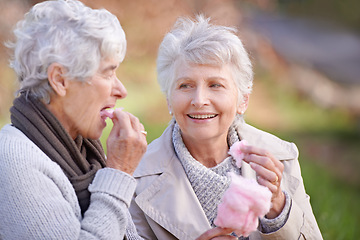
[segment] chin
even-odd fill
[[[97,131],[89,132],[85,135],[83,135],[84,138],[93,139],[91,140],[96,140],[100,138],[102,134],[104,128],[100,128],[102,129],[98,129]]]
[[[91,135],[85,138],[87,138],[93,140],[97,140],[101,137],[101,133],[100,135]]]

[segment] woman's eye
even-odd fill
[[[191,86],[188,84],[180,84],[179,87],[180,89],[184,88],[188,88]]]
[[[218,88],[222,86],[223,85],[219,84],[215,83],[217,84],[211,84],[210,87],[214,88]]]

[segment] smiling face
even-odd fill
[[[116,76],[116,70],[119,65],[118,61],[111,59],[105,59],[100,62],[99,67],[95,75],[86,80],[86,82],[81,82],[64,78],[56,81],[56,76],[48,80],[57,94],[52,97],[49,108],[60,121],[73,139],[80,135],[86,138],[97,139],[101,136],[102,132],[106,125],[105,120],[101,113],[104,110],[115,106],[116,100],[126,97],[127,93],[126,89]]]
[[[169,109],[173,113],[177,123],[179,124],[185,144],[198,141],[218,140],[220,137],[226,140],[227,136],[228,130],[234,119],[236,114],[245,110],[243,105],[238,106],[238,93],[237,88],[233,80],[229,66],[225,65],[221,67],[193,64],[181,64],[177,69],[175,76],[175,81],[168,98]]]

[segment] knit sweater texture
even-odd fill
[[[188,177],[194,191],[212,227],[216,227],[213,222],[216,217],[217,209],[218,204],[219,204],[224,193],[230,185],[230,180],[226,173],[233,172],[240,175],[241,173],[241,169],[237,168],[234,159],[230,156],[213,168],[207,168],[193,158],[183,142],[181,135],[181,131],[177,123],[174,126],[172,137],[175,151]],[[262,232],[267,233],[276,231],[284,225],[288,217],[291,204],[291,198],[285,191],[286,202],[284,208],[280,215],[274,219],[268,219],[264,218],[260,219],[260,228]],[[230,127],[228,135],[228,142],[229,146],[233,145],[236,141],[240,141],[234,128]],[[244,240],[249,238],[243,237],[238,238]]]
[[[31,141],[20,131],[11,125],[6,125],[0,132],[0,159],[1,163],[0,176],[0,239],[123,239],[127,224],[131,221],[128,216],[128,206],[135,189],[136,183],[133,177],[120,171],[109,168],[100,169],[96,174],[92,183],[88,188],[91,194],[90,206],[82,218],[78,200],[72,185],[59,166],[49,158]]]

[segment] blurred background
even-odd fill
[[[360,37],[360,2],[356,0],[216,0],[83,0],[85,4],[94,8],[106,8],[118,17],[127,36],[128,44],[127,54],[117,73],[119,79],[123,82],[129,93],[127,98],[118,102],[118,106],[138,116],[148,132],[148,143],[160,136],[170,119],[165,100],[156,82],[156,57],[158,47],[164,35],[171,27],[178,16],[192,16],[196,13],[202,13],[212,18],[214,23],[238,27],[239,34],[250,54],[254,66],[255,76],[253,93],[250,98],[250,104],[245,116],[247,122],[257,127],[270,132],[286,140],[296,143],[300,151],[300,163],[306,189],[311,198],[312,206],[324,239],[356,239],[360,234],[359,224],[360,220]],[[16,77],[8,65],[9,53],[2,43],[13,39],[12,30],[16,23],[30,7],[40,1],[30,0],[0,0],[0,127],[10,122],[9,111],[17,89]],[[104,145],[112,125],[109,121],[101,139]]]

